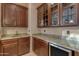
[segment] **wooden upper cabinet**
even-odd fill
[[[27,19],[28,15],[27,16],[28,12],[27,14],[28,11],[26,7],[25,7],[14,4],[9,3],[6,3],[2,4],[2,26],[5,27],[16,27],[14,26],[19,27],[27,27],[27,23],[28,23],[27,21],[28,17]]]
[[[68,26],[78,26],[79,25],[78,21],[79,23],[79,16],[78,18],[79,13],[78,9],[79,11],[79,3],[59,3],[47,4],[45,3],[41,5],[37,8],[37,13],[38,17],[37,15],[38,19],[38,27],[58,27],[59,26],[60,27],[65,26],[63,27]]]
[[[45,3],[41,5],[37,8],[37,14],[38,12],[37,16],[38,20],[38,27],[48,27],[50,23],[49,24],[50,20],[50,7],[49,9],[50,5]]]
[[[28,22],[27,19],[28,19],[27,16],[28,13],[26,12],[28,11],[27,8],[21,7],[19,6],[16,8],[17,12],[17,26],[20,27],[27,27],[28,24],[26,23]]]
[[[78,20],[79,16],[78,18],[79,10],[78,12],[79,8],[79,4],[77,3],[63,3],[61,4],[60,5],[60,9],[61,21],[60,19],[61,23],[60,21],[62,27],[63,26],[69,26],[78,25],[79,20],[78,22]]]
[[[58,3],[53,3],[55,4],[51,4],[51,25],[49,26],[59,26],[60,22],[58,21],[60,20],[59,13],[60,10],[59,5]]]
[[[16,5],[10,4],[2,4],[2,26],[8,27],[13,26],[11,27],[16,26]]]

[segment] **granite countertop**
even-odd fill
[[[41,39],[46,41],[50,43],[53,43],[60,46],[73,50],[79,52],[79,49],[76,49],[75,47],[71,47],[68,43],[70,43],[65,40],[66,39],[61,39],[61,38],[57,36],[57,37],[53,35],[41,34],[33,34],[32,37],[40,38]],[[2,38],[1,36],[1,40],[4,40],[16,38],[27,37],[31,35],[27,34],[23,33],[25,34],[14,35],[12,34],[3,36]]]
[[[63,39],[57,38],[52,35],[40,34],[34,34],[31,36],[39,38],[46,41],[50,43],[54,43],[55,44],[69,49],[72,50],[79,52],[79,49],[74,48],[76,47],[71,47],[65,39]]]
[[[28,34],[25,33],[21,34],[17,34],[19,35],[13,34],[9,34],[2,36],[0,40],[4,40],[16,38],[27,37],[30,35]]]

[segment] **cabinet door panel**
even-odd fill
[[[74,3],[63,3],[61,4],[60,5],[60,12],[61,16],[60,14],[61,18],[61,21],[60,19],[61,23],[61,26],[70,26],[79,25],[77,24],[78,18],[77,20],[77,15],[78,11],[77,13],[78,5]]]
[[[33,41],[33,51],[39,56],[48,56],[48,43],[47,42],[37,38],[34,38]]]
[[[2,6],[2,26],[5,27],[16,27],[14,26],[19,27],[27,27],[28,23],[27,25],[28,22],[27,21],[28,17],[27,19],[28,16],[27,13],[28,15],[27,11],[28,13],[27,8],[14,4],[8,3],[4,3],[0,6]]]
[[[4,55],[3,54],[2,49],[2,45],[0,40],[0,56]]]
[[[39,43],[37,39],[35,37],[33,40],[33,50],[38,56],[39,54],[40,48],[39,47]]]
[[[29,48],[30,48],[28,44],[24,43],[23,44],[19,44],[20,48],[19,46],[19,55],[21,55],[25,54],[29,52]]]
[[[18,39],[18,55],[22,55],[29,52],[30,50],[30,41],[29,37],[25,37],[27,38],[22,38]]]
[[[17,8],[17,26],[20,27],[26,27],[27,25],[27,9],[26,8],[18,7]]]
[[[43,44],[40,48],[40,55],[43,56],[48,56],[48,46],[46,43],[44,46]],[[45,46],[46,44],[47,46]]]
[[[12,26],[16,26],[16,13],[15,15],[16,11],[16,5],[10,4],[9,4],[5,3],[7,4],[2,4],[2,11],[3,15],[2,13],[3,20],[2,18],[3,23],[2,21],[2,26],[6,26],[7,27]]]
[[[51,21],[50,23],[51,19],[50,15],[51,16],[50,10],[51,12],[50,4],[45,3],[41,5],[37,8],[37,15],[38,21],[37,19],[38,25],[38,27],[46,27],[50,26]]]
[[[11,44],[3,45],[3,52],[4,54],[2,55],[7,56],[16,56],[17,54],[17,44],[15,43],[13,44]]]
[[[75,56],[79,56],[79,52],[75,51]]]
[[[45,41],[41,39],[39,39],[39,48],[40,48],[39,52],[40,56],[48,56],[48,43]]]

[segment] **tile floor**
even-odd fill
[[[32,51],[29,53],[22,56],[38,56],[33,52]]]

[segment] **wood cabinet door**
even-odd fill
[[[2,26],[8,27],[12,27],[11,26],[13,27],[16,26],[16,5],[8,3],[4,3],[6,4],[2,4]]]
[[[18,44],[15,43],[11,44],[3,45],[3,55],[6,56],[16,56],[17,54],[17,45]]]
[[[27,9],[23,7],[17,6],[16,11],[17,9],[17,26],[20,27],[27,27]]]
[[[39,47],[40,51],[39,49],[39,55],[42,56],[48,56],[48,43],[45,41],[41,39],[38,39],[39,43]]]
[[[18,55],[22,55],[28,53],[30,50],[30,41],[29,37],[25,37],[27,38],[22,38],[18,39]]]
[[[39,56],[48,56],[48,43],[47,42],[37,38],[34,38],[33,43],[33,51]]]
[[[17,54],[17,39],[9,39],[5,40],[1,40],[2,48],[2,52],[4,56],[16,56]]]
[[[79,52],[75,51],[75,56],[79,56]]]
[[[50,6],[52,5],[45,3],[44,3],[38,7],[37,10],[37,17],[38,21],[37,19],[38,25],[37,23],[38,27],[46,27],[50,26],[51,20],[51,7]]]
[[[1,40],[0,42],[0,56],[4,55],[3,54],[2,49]]]
[[[35,38],[33,38],[33,50],[39,57],[39,49],[40,51],[39,45],[39,41]]]
[[[78,9],[79,9],[77,3],[61,3],[60,6],[60,19],[61,17],[60,24],[62,26],[72,26],[76,25],[75,26],[79,24],[77,24],[78,18],[77,20],[78,16],[77,18],[78,12],[77,8]]]

